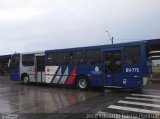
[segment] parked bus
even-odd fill
[[[151,70],[152,60],[155,54],[158,58],[159,54],[152,53],[159,50],[160,40],[158,39],[156,40],[149,40],[133,42],[108,45],[93,46],[76,48],[62,49],[51,50],[47,50],[43,53],[38,54],[36,53],[20,54],[19,61],[19,74],[17,80],[21,80],[25,83],[34,82],[40,82],[61,85],[59,84],[68,85],[72,85],[76,86],[81,90],[86,90],[92,87],[108,87],[130,89],[141,88],[152,78],[151,73],[152,74]],[[15,80],[13,76],[12,77],[13,73],[11,73],[11,80]],[[13,70],[10,71],[13,72]]]

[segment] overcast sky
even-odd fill
[[[40,51],[49,49],[75,47],[94,45],[106,44],[110,44],[109,38],[106,32],[107,29],[112,37],[113,36],[116,43],[121,42],[126,42],[130,41],[160,38],[160,0],[0,0],[0,55],[16,52]]]

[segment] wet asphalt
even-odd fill
[[[111,105],[118,104],[116,103],[120,100],[124,100],[124,98],[129,96],[133,93],[140,94],[160,95],[160,91],[154,90],[150,90],[148,89],[139,91],[123,91],[103,89],[92,89],[88,91],[81,91],[77,89],[69,87],[57,87],[49,85],[39,84],[33,84],[25,85],[21,83],[16,81],[12,81],[7,77],[0,77],[0,114],[1,112],[0,118],[6,119],[4,118],[7,116],[12,116],[16,117],[13,119],[25,119],[32,118],[39,119],[44,118],[48,119],[57,118],[55,119],[62,118],[67,119],[74,118],[89,118],[91,117],[86,114],[94,114],[101,111],[112,113],[118,110],[116,110],[106,108]],[[154,110],[152,107],[152,109],[148,107],[142,106],[144,107],[138,107],[140,108]],[[126,104],[122,105],[122,104],[119,106],[129,106]],[[160,108],[156,108],[156,111],[160,111]],[[119,111],[115,113],[120,113],[121,111],[120,109]],[[158,99],[160,99],[159,96]]]

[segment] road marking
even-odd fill
[[[104,93],[108,93],[112,91],[107,89],[106,89],[105,88]]]
[[[101,117],[110,118],[123,119],[143,119],[141,118],[140,118],[133,116],[126,115],[122,114],[123,115],[117,114],[116,114],[105,112],[99,111],[94,115],[97,115]]]
[[[160,100],[158,99],[154,99],[142,98],[129,97],[125,97],[125,99],[129,99],[138,100],[147,101],[160,102]]]
[[[129,111],[141,113],[145,113],[154,114],[159,114],[160,112],[160,111],[146,110],[148,109],[135,108],[122,106],[111,105],[107,108],[113,109],[117,109],[120,110]]]
[[[142,90],[144,91],[151,92],[155,92],[160,93],[160,91],[158,90],[145,89]]]
[[[119,102],[118,100],[118,103],[129,104],[139,105],[144,106],[148,106],[153,107],[160,108],[160,105],[154,104],[143,103],[139,102],[127,101],[120,100]]]
[[[160,93],[155,93],[155,92],[152,94],[156,95],[160,95]],[[146,95],[147,93],[148,95],[152,93],[151,92],[149,94],[147,91]]]
[[[146,97],[159,98],[160,98],[160,96],[154,95],[150,95],[138,94],[130,94],[133,96],[137,96]]]

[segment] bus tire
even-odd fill
[[[28,75],[24,75],[22,78],[23,85],[24,84],[29,84],[29,76]]]
[[[80,76],[79,78],[78,76],[77,82],[77,86],[80,90],[85,91],[89,89],[90,88],[90,84],[88,78],[84,76]]]

